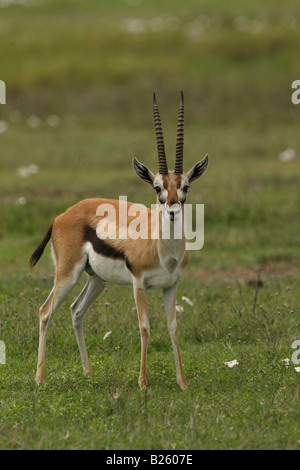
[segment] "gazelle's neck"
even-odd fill
[[[158,219],[159,221],[159,228],[158,251],[160,261],[162,266],[164,266],[170,272],[174,271],[182,261],[186,251],[186,243],[184,233],[184,227],[183,218],[184,214],[182,209],[177,217],[172,222],[169,217],[160,211]]]

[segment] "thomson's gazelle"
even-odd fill
[[[183,232],[181,237],[175,237],[171,229],[169,238],[162,237],[162,220],[168,220],[171,226],[183,217],[183,208],[190,183],[202,175],[208,166],[209,158],[208,154],[187,173],[183,173],[183,136],[184,114],[183,94],[181,100],[178,118],[175,171],[168,170],[161,124],[159,112],[154,95],[154,117],[159,163],[159,172],[155,175],[143,164],[133,158],[133,167],[137,175],[152,186],[157,193],[158,217],[153,218],[153,211],[146,209],[146,228],[140,227],[141,237],[127,237],[127,228],[133,219],[131,211],[133,204],[124,202],[126,210],[125,224],[121,221],[119,201],[104,199],[86,199],[76,204],[55,219],[41,243],[31,256],[30,263],[32,267],[37,263],[50,239],[56,267],[56,274],[54,286],[49,296],[40,309],[40,333],[36,383],[44,383],[44,362],[47,330],[52,316],[77,282],[85,270],[88,277],[86,285],[71,306],[72,320],[85,373],[91,372],[83,332],[83,318],[88,308],[104,289],[106,282],[122,284],[132,284],[138,315],[141,340],[141,361],[139,384],[141,388],[146,388],[146,357],[150,331],[147,310],[146,292],[148,288],[162,288],[163,300],[167,315],[168,327],[173,347],[178,383],[182,389],[187,389],[187,384],[182,368],[177,336],[176,313],[176,293],[178,281],[189,260],[189,254]],[[110,237],[106,230],[109,221],[102,211],[99,215],[99,207],[113,207],[116,215],[114,230],[115,237]],[[151,237],[153,228],[153,220],[156,220],[156,237]],[[106,224],[101,225],[105,218]]]

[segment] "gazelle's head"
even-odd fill
[[[186,173],[183,170],[184,123],[184,101],[183,94],[181,91],[181,102],[178,117],[176,149],[175,169],[171,171],[168,170],[162,129],[159,111],[157,106],[155,94],[153,96],[154,118],[159,164],[159,171],[156,175],[145,165],[141,163],[135,158],[133,160],[133,167],[137,175],[143,180],[150,184],[156,192],[158,203],[163,206],[164,212],[169,215],[171,220],[174,220],[174,216],[181,213],[183,204],[185,203],[187,194],[190,184],[204,173],[209,163],[209,155],[206,155],[202,160],[197,163]]]

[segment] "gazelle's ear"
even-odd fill
[[[209,155],[207,155],[193,167],[188,171],[186,175],[189,180],[190,183],[198,178],[204,173],[208,166],[209,162]]]
[[[141,163],[135,158],[133,158],[133,168],[138,177],[150,184],[152,187],[153,181],[155,176],[147,166]]]

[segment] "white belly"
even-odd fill
[[[89,263],[91,267],[95,274],[105,281],[118,284],[132,284],[132,277],[131,273],[128,269],[124,260],[110,258],[99,254],[94,251],[91,247],[88,251],[88,255]]]
[[[128,269],[124,260],[107,257],[95,252],[91,244],[89,242],[85,248],[90,266],[96,275],[106,282],[111,282],[111,283],[128,285],[129,284],[133,284],[133,276],[130,270]],[[143,273],[143,280],[146,288],[166,288],[171,286],[180,279],[182,270],[178,265],[172,269],[170,265],[166,264],[166,265]],[[170,269],[166,269],[168,265]]]

